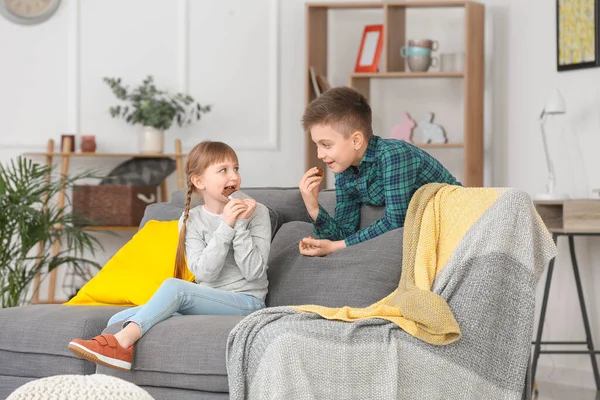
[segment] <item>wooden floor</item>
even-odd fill
[[[539,396],[536,400],[600,400],[600,393],[592,389],[572,386],[561,385],[549,382],[538,381]]]

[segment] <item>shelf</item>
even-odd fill
[[[321,3],[316,1],[315,3],[306,3],[306,6],[310,8],[338,9],[381,9],[384,7],[383,3],[373,2],[363,2],[333,3],[325,2]]]
[[[459,7],[466,7],[467,4],[472,3],[472,1],[450,0],[445,0],[443,1],[417,1],[395,2],[384,2],[383,4],[387,6],[396,7],[419,8],[436,8]]]
[[[424,149],[449,148],[463,148],[465,144],[461,143],[411,143],[415,146]]]
[[[307,6],[311,8],[339,9],[381,9],[385,7],[396,7],[419,8],[436,8],[459,7],[465,7],[470,1],[452,0],[447,0],[445,1],[419,1],[391,2],[339,2],[341,3],[323,2],[307,3]]]
[[[50,304],[57,305],[61,305],[68,301],[69,300],[63,300],[47,301],[36,299],[32,299],[31,304],[38,305],[45,305]]]
[[[460,78],[464,77],[464,72],[379,72],[377,73],[355,73],[351,74],[351,79],[386,79],[409,78]]]
[[[140,228],[137,226],[87,226],[82,229],[93,231],[136,231]]]
[[[186,155],[182,153],[181,140],[175,139],[174,153],[169,154],[161,153],[112,153],[90,152],[81,152],[69,151],[72,147],[72,142],[70,138],[66,138],[61,144],[61,151],[56,151],[55,143],[53,139],[48,140],[47,147],[45,152],[37,152],[25,153],[24,155],[30,157],[45,157],[47,167],[52,170],[53,164],[57,161],[54,157],[60,158],[60,170],[61,176],[68,176],[70,165],[72,158],[90,158],[94,159],[103,158],[150,158],[175,159],[175,169],[177,176],[178,188],[182,190],[185,186],[185,179],[183,163]],[[48,301],[40,301],[39,294],[40,290],[35,290],[32,301],[34,304],[51,303],[55,302],[55,295],[57,276],[57,269],[53,269],[49,274]],[[77,226],[87,231],[137,232],[139,228],[134,226],[93,225],[87,226]],[[57,205],[60,209],[65,206],[66,198],[66,188],[64,185],[57,195]],[[168,197],[166,179],[159,184],[162,202],[167,201]],[[52,249],[52,256],[56,256],[59,252],[61,248],[60,238],[55,243]],[[35,274],[33,287],[39,288],[41,281],[40,274]],[[48,181],[54,178],[49,173]],[[62,229],[58,225],[56,229]],[[42,252],[41,246],[38,251]]]
[[[38,153],[25,153],[24,156],[43,156],[50,157],[48,156],[57,157],[65,156],[74,157],[94,157],[137,158],[173,158],[186,156],[183,154],[170,154],[158,153],[154,154],[150,153],[96,153],[74,152],[63,153],[59,152],[40,152]]]
[[[383,35],[383,45],[381,49],[381,72],[371,73],[352,73],[347,75],[347,85],[357,90],[371,103],[371,88],[378,90],[380,85],[371,82],[375,79],[418,79],[413,83],[426,85],[424,79],[460,79],[456,82],[462,88],[462,137],[453,139],[462,143],[413,144],[421,149],[458,149],[457,157],[462,159],[462,180],[465,186],[476,187],[483,186],[484,157],[483,144],[485,70],[484,59],[485,5],[483,1],[454,0],[362,1],[342,1],[326,0],[306,3],[306,45],[305,106],[316,98],[308,71],[312,68],[317,75],[328,76],[331,43],[330,37],[337,26],[330,26],[330,12],[349,11],[356,13],[375,10],[382,15]],[[402,58],[399,49],[407,44],[409,29],[414,15],[413,10],[427,11],[437,9],[443,12],[432,14],[432,18],[444,18],[444,12],[453,9],[464,14],[464,69],[460,72],[412,72],[406,68],[406,60]],[[317,153],[309,134],[305,134],[305,161],[306,169],[314,166],[325,168]],[[336,40],[345,40],[349,46],[349,38],[342,39],[342,35],[334,35]],[[322,185],[327,185],[326,176]],[[436,23],[435,19],[427,22]]]

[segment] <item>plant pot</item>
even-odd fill
[[[140,133],[140,141],[139,145],[141,153],[163,153],[164,149],[164,131],[150,126],[144,126]]]
[[[96,151],[96,147],[95,136],[91,135],[87,135],[89,136],[82,136],[81,147],[81,151],[84,152],[94,152]]]

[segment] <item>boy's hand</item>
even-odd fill
[[[251,217],[256,208],[257,202],[253,199],[244,199],[243,201],[244,203],[247,207],[246,211],[241,214],[239,218],[240,219],[247,219]]]
[[[248,205],[243,201],[239,199],[233,199],[228,202],[224,207],[222,219],[228,225],[233,228],[236,220],[243,213],[248,210]]]
[[[299,250],[301,254],[308,256],[325,256],[346,247],[345,240],[335,241],[324,239],[315,239],[311,237],[302,239],[299,243]]]
[[[323,175],[316,175],[320,169],[316,167],[310,169],[303,175],[299,184],[299,188],[304,202],[308,212],[313,220],[316,221],[319,210],[318,198],[319,186],[323,179]]]

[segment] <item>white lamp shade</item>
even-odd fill
[[[564,99],[559,91],[556,88],[551,94],[546,103],[544,109],[544,114],[562,114],[566,112],[566,108]]]

